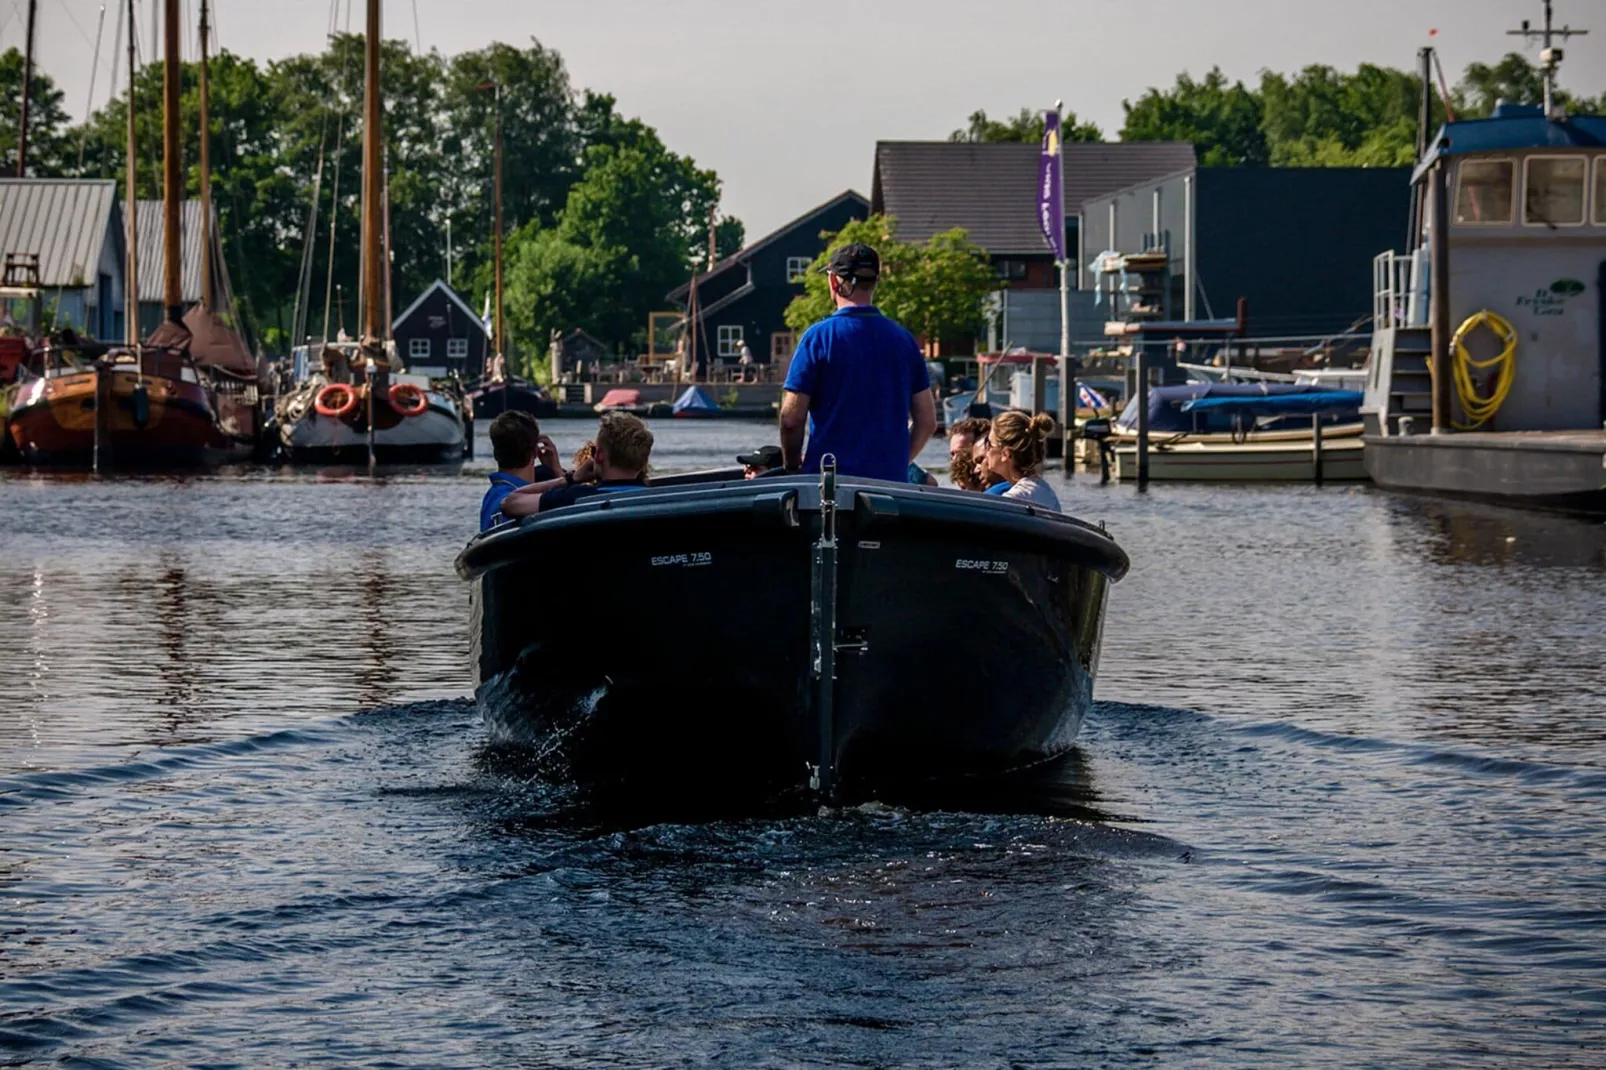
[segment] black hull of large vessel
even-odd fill
[[[1127,556],[1105,533],[1069,518],[997,498],[873,481],[845,480],[837,485],[835,599],[821,586],[822,484],[811,477],[671,486],[593,501],[499,528],[472,541],[457,561],[460,574],[473,581],[473,631],[479,706],[494,738],[531,747],[586,790],[629,804],[706,801],[729,805],[929,797],[934,785],[1000,774],[1054,757],[1069,749],[1091,700],[1108,585],[1126,572]],[[822,686],[817,635],[831,634],[823,605],[834,605],[835,685]]]

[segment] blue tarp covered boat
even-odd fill
[[[1321,414],[1324,424],[1359,424],[1360,393],[1307,384],[1269,383],[1191,383],[1173,386],[1155,387],[1148,392],[1150,433],[1166,434],[1219,434],[1240,431],[1245,417],[1255,420],[1254,427],[1262,431],[1309,429],[1311,416]],[[1131,399],[1116,422],[1118,429],[1129,433],[1136,428],[1138,399]]]

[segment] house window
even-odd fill
[[[1606,156],[1597,156],[1594,163],[1593,221],[1597,225],[1606,225]]]
[[[1458,225],[1510,225],[1512,216],[1514,177],[1514,163],[1508,159],[1466,159],[1461,162],[1458,171],[1454,222]]]
[[[1585,223],[1585,181],[1588,161],[1583,157],[1560,157],[1542,156],[1525,160],[1523,222],[1531,226],[1573,226]]]
[[[807,274],[812,261],[810,257],[787,257],[786,268],[786,282],[795,283],[803,281]]]
[[[785,331],[772,332],[770,358],[773,363],[783,364],[789,361],[795,348],[795,336],[793,332]]]
[[[469,349],[468,338],[448,338],[447,343],[447,359],[467,359]]]
[[[721,358],[739,356],[744,342],[744,328],[740,325],[720,325],[717,330],[718,354]]]
[[[409,358],[416,360],[429,358],[431,354],[431,343],[429,338],[414,338],[409,340]]]
[[[1006,259],[995,262],[995,268],[1000,278],[1011,281],[1017,281],[1024,280],[1027,276],[1027,265],[1025,261],[1019,260]]]

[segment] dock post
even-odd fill
[[[1434,167],[1429,177],[1430,261],[1431,386],[1432,434],[1448,433],[1451,426],[1451,346],[1447,193],[1448,169],[1442,158]]]
[[[813,621],[813,648],[812,667],[815,680],[815,699],[819,738],[818,764],[812,771],[810,787],[822,802],[829,803],[835,795],[834,687],[837,634],[837,576],[836,457],[828,453],[821,460],[820,502],[821,528],[814,552],[812,613]]]
[[[1312,416],[1313,426],[1313,477],[1316,485],[1322,485],[1324,478],[1323,434],[1322,419],[1320,413]]]
[[[1149,476],[1149,381],[1146,345],[1140,341],[1137,345],[1136,362],[1137,422],[1137,481],[1140,490],[1146,488]]]

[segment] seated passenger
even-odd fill
[[[990,479],[997,479],[985,471],[975,447],[986,440],[990,424],[987,419],[971,417],[957,421],[948,431],[948,441],[950,457],[950,474],[955,486],[963,490],[983,491],[988,488]]]
[[[483,497],[480,515],[480,530],[484,531],[511,518],[500,509],[509,494],[532,483],[551,480],[559,476],[561,470],[552,441],[542,434],[537,420],[531,414],[510,410],[499,415],[490,423],[489,436],[498,470],[490,474],[491,485]]]
[[[752,479],[771,473],[783,467],[783,455],[780,447],[775,445],[764,445],[738,455],[736,461],[744,466],[744,479]]]
[[[644,490],[653,437],[643,421],[634,415],[610,411],[602,416],[597,436],[594,458],[575,471],[548,482],[535,482],[509,495],[502,504],[504,514],[510,516],[534,515],[603,494]]]
[[[1046,451],[1046,439],[1055,424],[1045,413],[1030,417],[1018,410],[999,414],[991,423],[985,446],[985,468],[1002,481],[987,489],[986,493],[1050,507],[1057,511],[1061,508],[1056,494],[1041,477],[1041,468]]]

